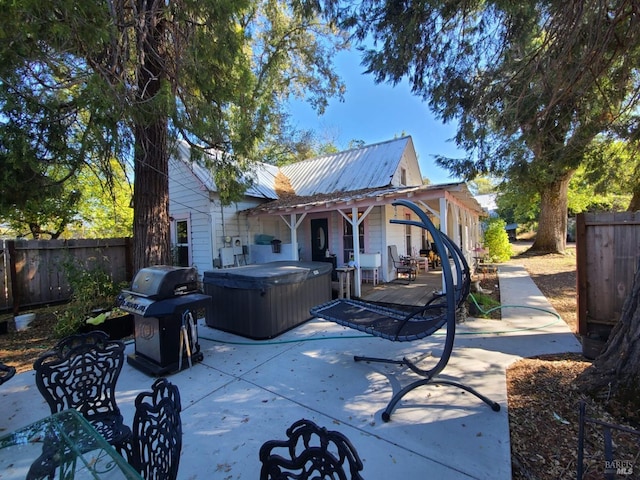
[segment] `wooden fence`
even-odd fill
[[[132,244],[129,238],[110,239],[50,240],[0,240],[0,311],[13,311],[15,315],[24,308],[62,302],[70,298],[71,291],[63,264],[70,261],[77,265],[91,269],[100,267],[110,274],[114,282],[130,281],[132,277]]]
[[[584,336],[597,336],[605,339],[611,328],[619,319],[626,296],[631,291],[635,272],[640,258],[640,212],[622,212],[618,213],[583,214],[577,215],[576,228],[578,316],[578,333]]]

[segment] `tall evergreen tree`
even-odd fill
[[[83,162],[109,173],[111,158],[134,159],[134,269],[169,262],[168,163],[173,138],[181,136],[199,147],[214,148],[220,152],[213,165],[223,197],[229,200],[242,189],[237,180],[253,159],[258,143],[274,125],[281,129],[283,101],[290,95],[306,96],[321,111],[328,96],[340,94],[342,86],[332,69],[333,52],[344,45],[336,31],[318,21],[312,10],[298,9],[296,4],[271,0],[100,0],[92,2],[65,0],[15,2],[0,0],[3,15],[0,21],[0,159],[18,171],[13,177],[23,178],[19,171],[28,167],[43,185],[56,185],[65,179],[52,176],[49,165],[64,163],[71,176]],[[28,192],[23,189],[16,196],[18,200]],[[4,207],[16,205],[7,201]]]
[[[363,62],[376,81],[396,83],[408,77],[414,93],[424,98],[443,121],[459,121],[456,143],[469,153],[466,159],[439,158],[439,164],[470,180],[482,172],[506,177],[512,182],[529,184],[538,193],[541,203],[535,249],[552,252],[564,252],[566,235],[567,191],[569,182],[591,142],[600,133],[631,121],[639,100],[640,30],[639,4],[637,0],[588,0],[511,2],[470,0],[414,0],[403,2],[388,0],[364,0],[349,8],[344,2],[328,0],[325,4],[363,43]]]

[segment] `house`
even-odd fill
[[[210,172],[190,160],[187,145],[181,145],[169,166],[169,190],[173,240],[177,264],[196,266],[200,273],[213,268],[281,260],[331,261],[336,267],[353,260],[360,268],[362,253],[372,253],[377,262],[379,280],[385,282],[394,279],[396,275],[387,248],[394,244],[400,254],[416,256],[430,245],[429,235],[420,228],[389,223],[392,218],[412,218],[409,210],[391,205],[397,199],[407,199],[422,206],[435,223],[456,242],[471,260],[473,250],[481,241],[479,217],[487,215],[463,182],[438,185],[424,185],[411,136],[401,138],[310,159],[278,168],[260,163],[253,172],[254,184],[247,191],[243,201],[227,206],[222,205]],[[356,294],[359,294],[362,271],[359,267],[356,271]]]

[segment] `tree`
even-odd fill
[[[470,155],[464,159],[438,158],[439,163],[454,173],[471,179],[479,174],[492,173],[518,185],[529,184],[540,197],[539,227],[533,249],[560,253],[565,249],[567,196],[570,179],[583,160],[586,150],[599,133],[609,130],[618,122],[628,124],[638,103],[638,62],[640,54],[640,21],[635,0],[607,2],[574,0],[567,2],[544,1],[526,2],[416,0],[411,2],[365,0],[352,8],[338,9],[335,2],[328,2],[346,27],[354,28],[355,35],[364,45],[363,62],[376,81],[396,83],[407,76],[414,92],[427,100],[432,110],[445,122],[455,119],[460,123],[455,140]]]
[[[499,182],[495,179],[486,175],[482,175],[477,177],[469,182],[469,188],[473,195],[479,195],[495,193],[496,191],[496,186]]]
[[[590,145],[585,153],[583,165],[577,168],[570,181],[567,196],[567,206],[570,217],[582,212],[613,211],[621,211],[634,207],[631,193],[638,187],[638,162],[633,151],[627,142],[602,138],[598,138]],[[528,183],[503,182],[500,186],[497,201],[499,215],[509,221],[535,228],[540,209],[539,193]]]
[[[289,95],[305,97],[321,112],[328,96],[340,94],[343,87],[331,68],[335,50],[345,46],[339,32],[318,21],[313,10],[274,0],[183,0],[136,2],[117,0],[79,3],[73,0],[55,0],[46,4],[0,0],[3,14],[0,24],[5,40],[0,47],[0,123],[6,129],[15,128],[17,141],[8,145],[3,134],[0,153],[8,152],[18,165],[27,159],[41,167],[42,162],[68,160],[75,173],[80,163],[89,162],[109,176],[111,158],[134,161],[134,269],[170,261],[168,202],[168,163],[173,137],[181,136],[192,143],[195,157],[197,148],[213,148],[222,153],[212,163],[223,199],[228,201],[242,189],[238,179],[255,158],[256,148],[272,127],[282,128],[282,106]],[[18,110],[11,104],[23,102],[24,107]]]

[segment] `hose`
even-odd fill
[[[484,311],[478,304],[475,298],[472,294],[468,294],[481,313],[486,314],[498,309],[509,308],[526,308],[547,313],[555,317],[553,321],[541,326],[523,328],[519,328],[497,331],[461,332],[456,332],[456,335],[477,335],[500,334],[513,333],[543,329],[558,323],[561,319],[560,315],[553,311],[537,307],[532,307],[524,305],[500,305]],[[372,335],[361,335],[333,336],[301,339],[260,341],[259,343],[253,342],[229,341],[222,340],[199,335],[199,339],[230,345],[243,345],[248,346],[277,345],[313,341],[343,339],[357,339],[372,338]],[[433,336],[446,335],[446,332],[435,332]]]

